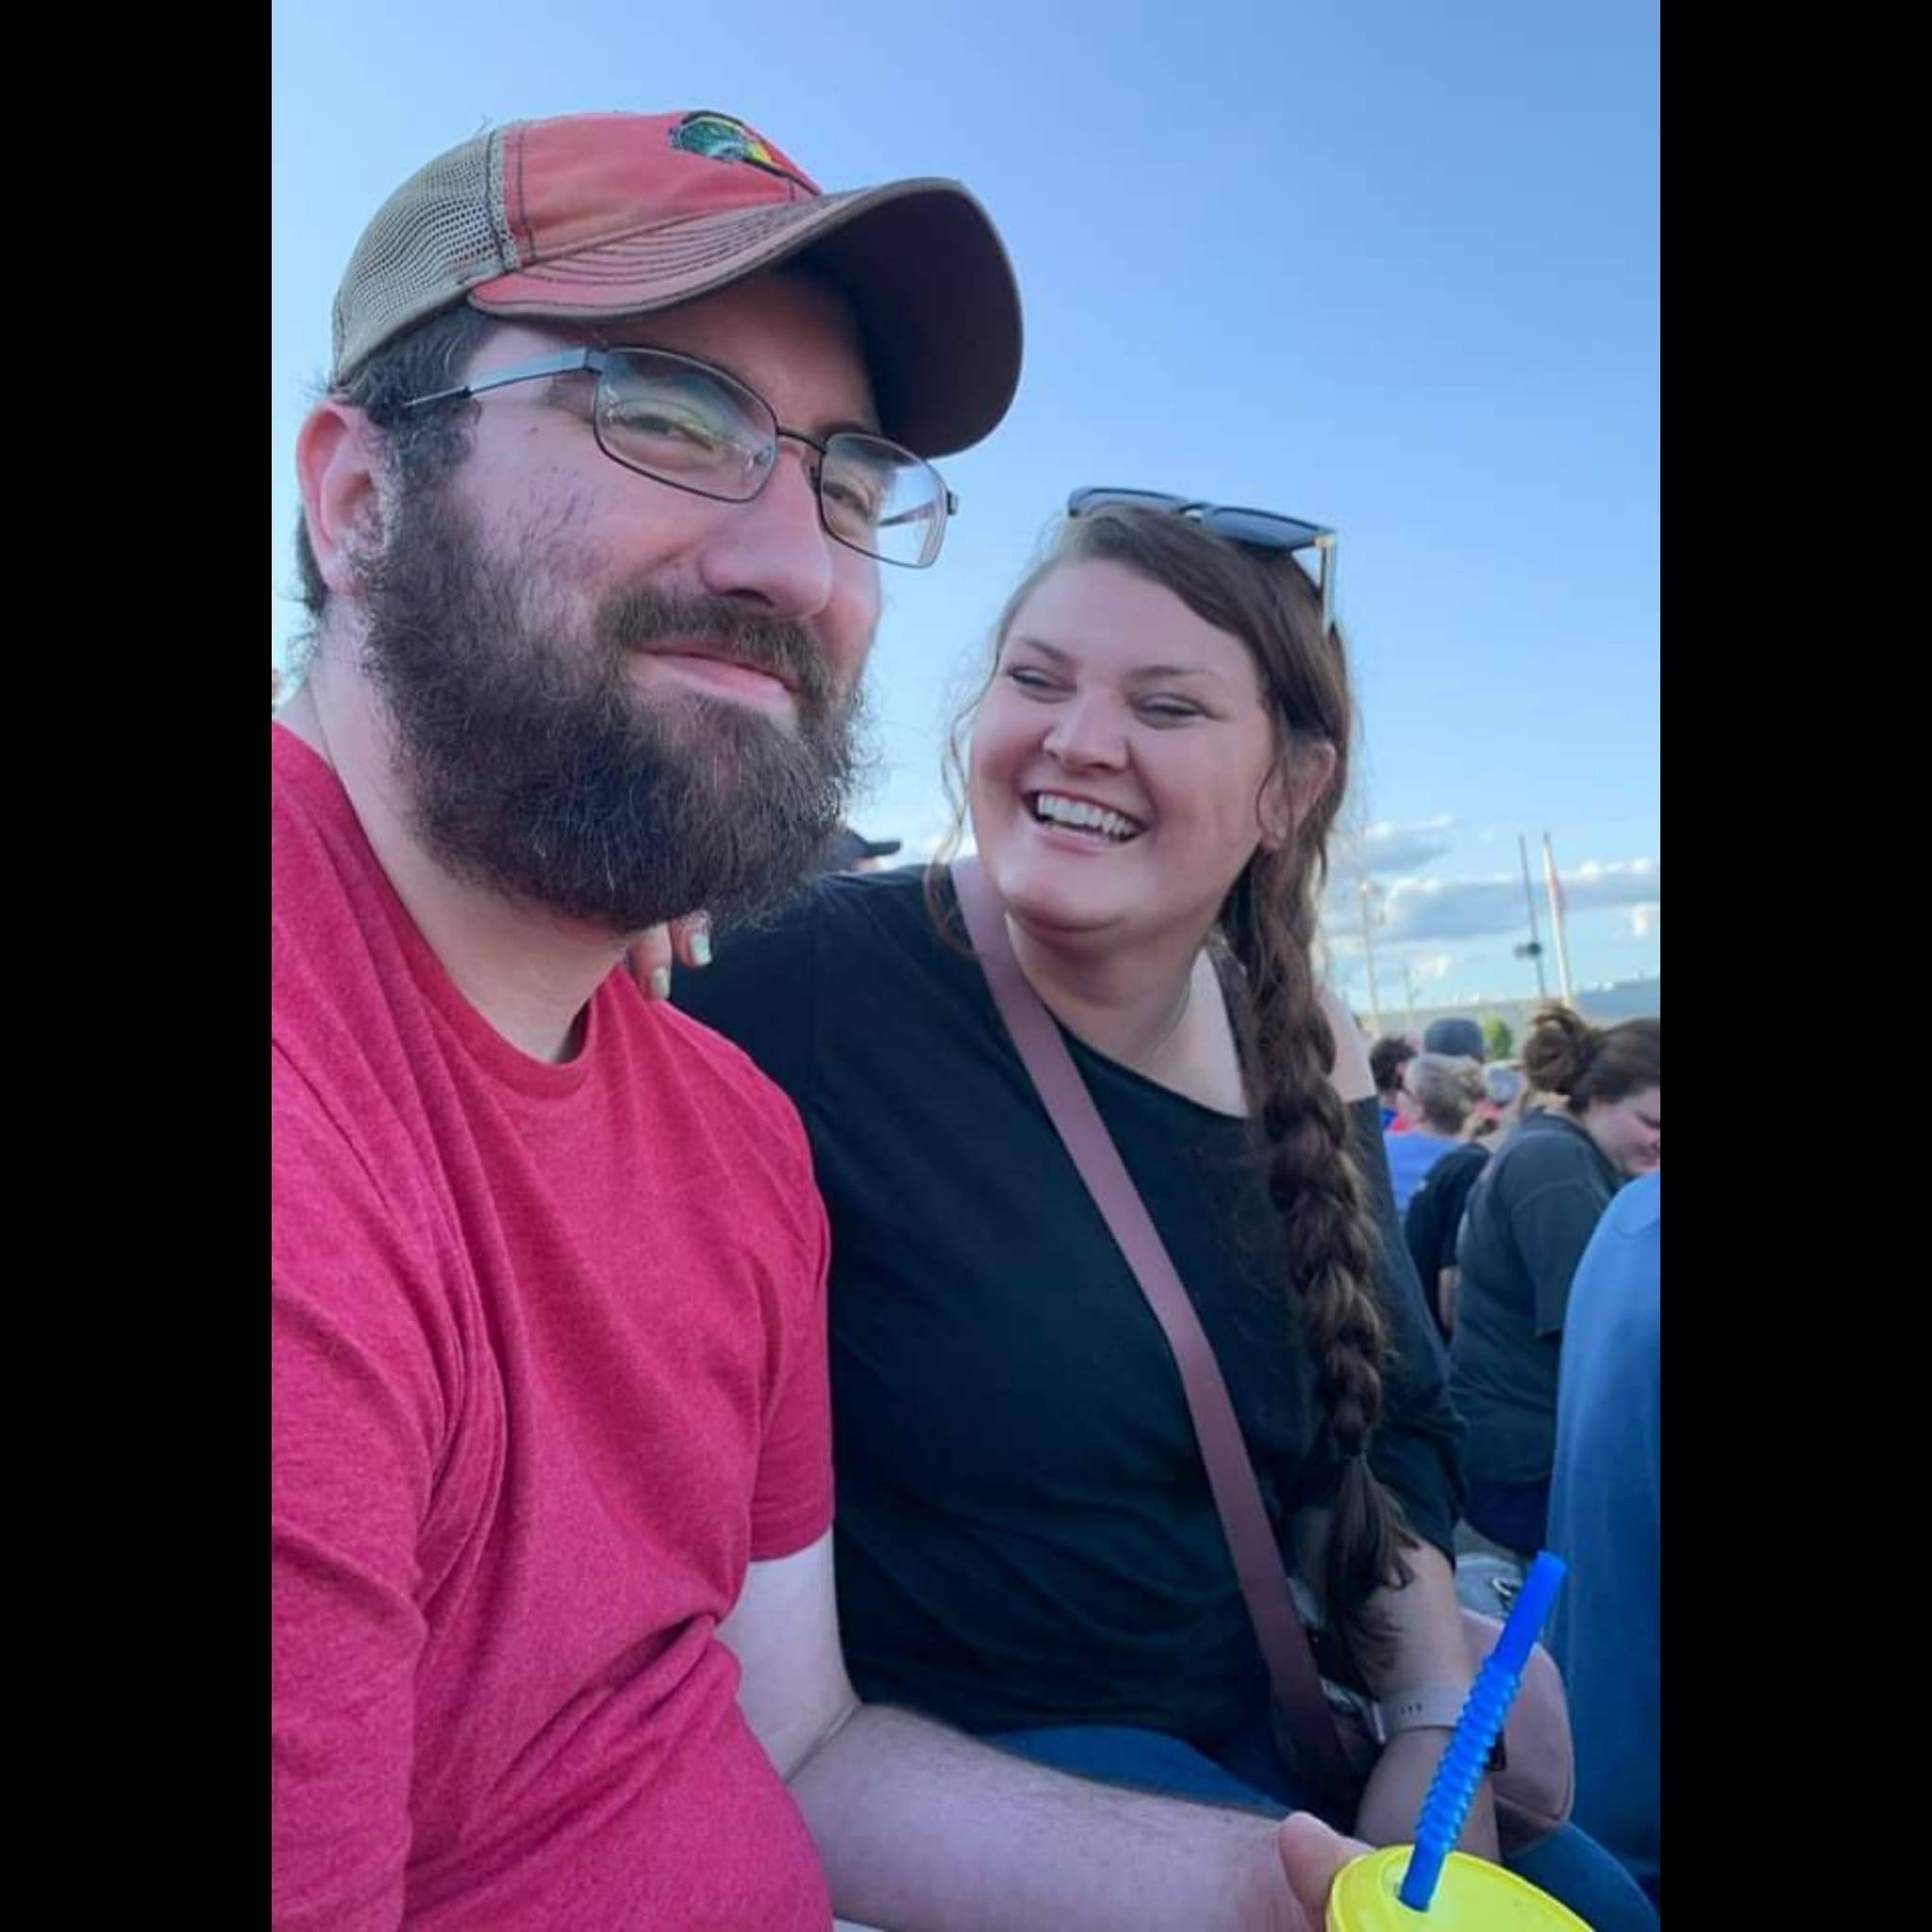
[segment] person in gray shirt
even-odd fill
[[[1624,1179],[1653,1171],[1660,1158],[1660,1022],[1651,1017],[1599,1029],[1566,1008],[1553,1008],[1534,1020],[1522,1057],[1532,1086],[1561,1100],[1524,1123],[1491,1159],[1472,1192],[1457,1248],[1458,1284],[1452,1355],[1454,1400],[1468,1425],[1466,1520],[1482,1535],[1510,1550],[1532,1555],[1545,1541],[1562,1331],[1575,1266],[1612,1195]]]

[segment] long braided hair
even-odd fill
[[[1334,747],[1334,777],[1279,844],[1258,846],[1224,899],[1211,941],[1240,967],[1231,991],[1250,1110],[1260,1144],[1270,1199],[1281,1222],[1288,1299],[1313,1366],[1326,1441],[1339,1470],[1316,1586],[1345,1662],[1357,1669],[1387,1655],[1388,1628],[1368,1610],[1375,1591],[1411,1579],[1404,1550],[1417,1544],[1398,1504],[1371,1471],[1366,1457],[1382,1410],[1388,1328],[1374,1291],[1377,1244],[1366,1190],[1349,1149],[1347,1113],[1331,1082],[1337,1044],[1321,1005],[1313,957],[1328,840],[1346,792],[1355,708],[1341,633],[1324,629],[1316,588],[1292,558],[1235,545],[1178,514],[1112,508],[1063,522],[1049,550],[1008,599],[993,634],[994,661],[1021,608],[1048,574],[1070,561],[1113,561],[1169,590],[1204,621],[1242,640],[1255,658],[1275,725],[1278,771],[1319,744]],[[965,825],[964,744],[976,699],[957,719],[946,762],[957,813],[949,856]],[[938,913],[937,866],[927,878],[928,905]]]

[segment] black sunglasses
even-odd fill
[[[1077,489],[1068,498],[1066,512],[1070,519],[1111,508],[1157,510],[1188,517],[1220,536],[1251,548],[1291,554],[1313,548],[1319,556],[1318,585],[1324,631],[1333,626],[1336,532],[1330,528],[1269,511],[1219,505],[1163,492],[1099,487]]]

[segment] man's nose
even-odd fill
[[[836,568],[832,546],[820,514],[816,478],[818,452],[805,444],[783,442],[760,492],[749,502],[718,506],[721,515],[699,558],[700,576],[707,590],[717,595],[755,600],[776,615],[797,619],[814,617],[825,608],[833,592]]]

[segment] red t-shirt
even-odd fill
[[[696,1932],[823,1932],[831,1916],[823,1872],[800,1812],[737,1709],[738,1664],[714,1637],[753,1560],[793,1554],[827,1531],[832,1498],[824,1299],[828,1237],[796,1112],[737,1049],[613,974],[591,1001],[581,1052],[567,1065],[538,1063],[510,1045],[462,998],[393,893],[333,773],[300,740],[273,728],[273,1895],[276,1927]]]

